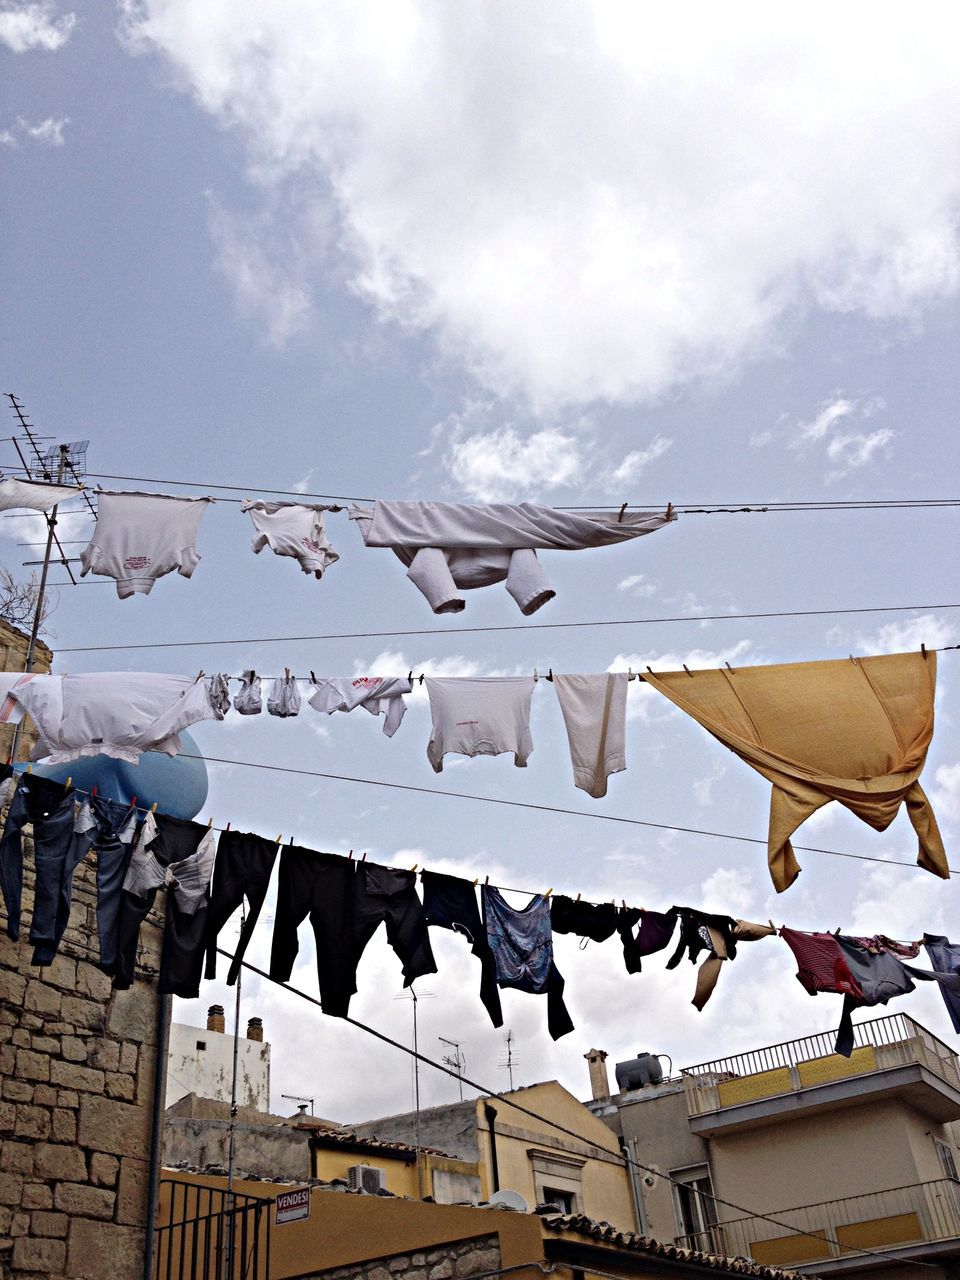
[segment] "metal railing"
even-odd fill
[[[768,1211],[783,1227],[752,1216],[723,1222],[695,1234],[679,1237],[677,1243],[689,1248],[731,1256],[749,1257],[764,1265],[780,1265],[822,1261],[863,1250],[878,1252],[930,1242],[960,1238],[960,1182],[948,1178],[786,1210]]]
[[[272,1199],[191,1183],[168,1177],[161,1177],[159,1225],[156,1229],[153,1280],[268,1280],[270,1268],[270,1234]]]
[[[960,1065],[956,1054],[947,1045],[907,1015],[895,1014],[859,1023],[854,1028],[854,1050],[848,1059],[833,1052],[835,1032],[821,1033],[681,1069],[689,1115],[694,1116],[843,1079],[912,1064],[921,1064],[955,1089],[960,1089]]]

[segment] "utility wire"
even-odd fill
[[[610,1154],[595,1155],[599,1149],[575,1130],[543,1115],[518,1101],[511,1091],[490,1090],[482,1084],[405,1045],[383,1032],[347,1015],[340,1020],[363,1031],[384,1043],[449,1076],[460,1079],[484,1096],[498,1099],[511,1108],[532,1119],[576,1140],[579,1145],[592,1147],[595,1159],[621,1167],[625,1162],[640,1171],[677,1187],[687,1185],[655,1168],[644,1164],[624,1150],[620,1159]],[[771,1215],[757,1212],[710,1192],[700,1192],[716,1204],[734,1210],[743,1217],[770,1224],[824,1243],[822,1236],[795,1226]],[[269,973],[244,959],[241,966],[298,997],[322,1009],[321,1001],[287,982],[272,978]],[[898,1256],[894,1253],[861,1248],[847,1251],[889,1260]],[[218,946],[217,953],[233,961],[235,955]],[[934,1267],[933,1263],[917,1262],[916,1265]]]
[[[579,810],[441,789],[279,765],[180,752],[181,757],[228,765],[357,784],[497,805],[653,829],[766,846],[768,841],[764,839],[607,814],[591,813]],[[794,849],[867,862],[914,868],[915,863],[817,847],[791,844]],[[960,872],[951,870],[950,875],[960,875]]]
[[[431,628],[276,636],[192,640],[186,641],[130,643],[65,647],[58,647],[58,653],[90,652],[199,647],[219,645],[289,643],[412,636],[447,635],[586,628],[598,628],[690,622],[837,616],[844,615],[904,612],[916,610],[944,610],[960,608],[957,603],[831,609],[732,613],[708,615],[679,615],[597,621],[593,620],[556,623],[533,623],[467,627]]]

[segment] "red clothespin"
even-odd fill
[[[94,783],[91,790],[91,796],[96,799],[97,793],[97,787]]]

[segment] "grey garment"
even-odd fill
[[[864,995],[855,1003],[866,1005],[884,1004],[890,999],[913,991],[915,987],[907,967],[897,956],[887,950],[876,954],[858,944],[856,938],[840,936],[836,941]]]
[[[217,714],[218,718],[222,719],[230,709],[230,702],[228,677],[222,674],[218,674],[208,678],[208,687],[212,704]]]
[[[960,974],[960,944],[952,943],[947,937],[924,934],[922,941],[928,957],[935,971],[953,976]],[[941,993],[955,1031],[960,1033],[960,997],[941,982]]]
[[[144,821],[137,843],[133,851],[123,884],[124,891],[142,897],[164,885],[173,892],[180,910],[185,914],[193,914],[206,903],[216,854],[216,832],[195,823],[177,823],[189,838],[191,834],[197,841],[194,851],[186,856],[164,865],[153,850],[160,838],[157,820],[153,813],[149,813]]]
[[[74,827],[75,834],[82,835],[105,824],[103,818],[94,812],[94,801],[88,797],[82,803],[77,812]],[[139,819],[139,814],[136,808],[128,806],[128,815],[116,832],[111,837],[121,844],[129,844],[133,839]],[[100,806],[117,804],[100,798]]]
[[[409,565],[407,575],[437,614],[459,612],[466,607],[461,591],[474,589],[505,580],[507,590],[525,616],[530,616],[556,595],[546,577],[534,550],[529,548],[507,549],[445,549],[426,547],[409,552],[404,548],[395,549],[398,558]]]
[[[269,714],[281,717],[293,717],[300,713],[301,700],[296,678],[291,676],[284,676],[276,679],[273,684],[267,707]]]
[[[244,715],[260,714],[262,710],[261,680],[252,669],[243,672],[241,688],[233,700],[234,707],[239,714]]]

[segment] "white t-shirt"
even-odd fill
[[[472,756],[514,752],[516,767],[525,767],[533,746],[529,723],[534,677],[474,678],[427,678],[426,680],[433,723],[426,754],[436,773],[442,772],[444,755],[450,752]]]
[[[339,556],[326,538],[322,506],[307,505],[294,503],[244,500],[240,510],[249,514],[257,532],[252,541],[252,550],[258,554],[267,545],[277,554],[293,557],[299,562],[304,573],[313,573],[319,580],[327,567],[338,560]]]
[[[329,677],[316,679],[316,691],[309,700],[310,706],[320,712],[331,714],[336,711],[349,712],[360,705],[373,715],[384,715],[383,733],[391,738],[402,721],[406,708],[402,695],[410,693],[411,689],[410,681],[405,677],[386,677],[364,676],[360,677]]]
[[[176,756],[181,747],[179,732],[200,721],[220,718],[205,680],[158,673],[115,672],[72,675],[38,675],[10,690],[37,725],[44,759],[55,765],[86,756],[104,754],[136,764],[142,751],[153,750]]]
[[[119,598],[126,598],[136,593],[149,594],[156,579],[174,570],[189,579],[201,559],[196,544],[201,519],[212,497],[186,498],[134,492],[100,492],[98,496],[98,521],[90,543],[81,554],[81,577],[90,572],[116,579]]]
[[[0,481],[0,511],[24,508],[45,512],[62,502],[80,495],[83,490],[79,487],[71,487],[48,483],[29,482],[13,478]]]

